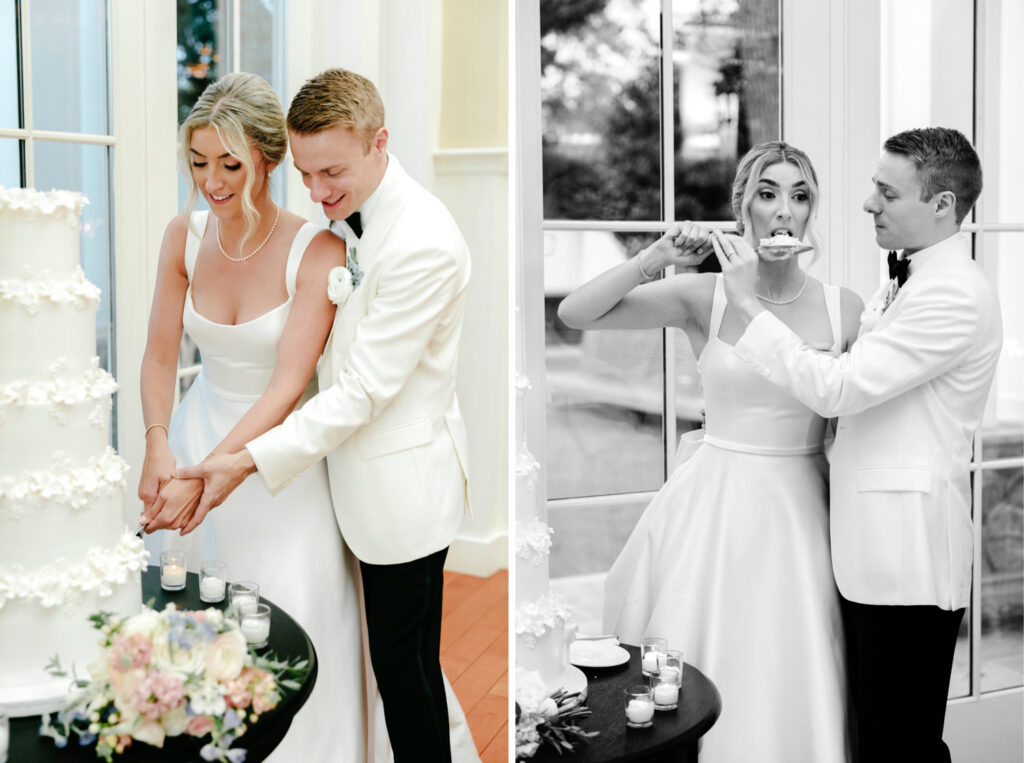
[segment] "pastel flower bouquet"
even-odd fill
[[[52,719],[44,714],[40,734],[53,738],[59,748],[65,746],[73,732],[82,746],[95,744],[97,757],[110,761],[136,741],[162,748],[166,738],[184,735],[211,738],[199,751],[203,760],[242,763],[247,751],[230,746],[264,713],[276,707],[285,689],[297,690],[309,668],[307,660],[288,662],[250,652],[236,621],[213,607],[202,611],[178,611],[172,603],[161,612],[150,610],[123,620],[102,612],[90,618],[102,635],[100,653],[88,669],[92,680],[76,680],[67,706]],[[58,659],[49,666],[54,674],[61,675]]]

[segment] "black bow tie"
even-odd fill
[[[351,228],[357,238],[361,238],[363,230],[361,220],[361,216],[360,212],[356,211],[346,218],[345,221]]]
[[[896,251],[889,251],[887,260],[890,279],[896,278],[898,286],[902,286],[908,278],[909,272],[909,256],[898,260]]]

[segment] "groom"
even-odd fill
[[[184,533],[190,531],[246,477],[257,470],[271,493],[276,493],[319,459],[326,457],[335,513],[344,539],[360,562],[371,656],[396,762],[451,760],[445,690],[439,660],[444,560],[469,504],[465,468],[466,434],[455,393],[456,365],[470,265],[468,249],[452,217],[440,201],[415,182],[388,152],[383,103],[373,82],[352,72],[331,68],[306,82],[292,101],[287,118],[293,160],[311,194],[347,244],[347,258],[355,289],[339,308],[319,369],[320,393],[271,431],[248,443],[240,453],[214,456],[177,474],[206,481],[202,499]]]
[[[755,295],[756,255],[734,239],[715,241],[730,304],[741,314],[746,330],[733,349],[736,355],[821,415],[840,417],[831,458],[831,542],[834,574],[842,598],[852,699],[860,761],[950,761],[942,736],[947,694],[957,635],[971,591],[972,529],[969,467],[974,434],[980,424],[1003,340],[998,302],[980,267],[972,260],[970,239],[959,228],[981,191],[982,173],[978,156],[964,136],[953,129],[927,128],[903,132],[887,140],[873,180],[874,188],[863,207],[874,219],[877,244],[890,252],[891,281],[866,306],[857,343],[839,358],[809,350],[780,320],[759,305]]]

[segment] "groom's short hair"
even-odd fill
[[[368,151],[376,134],[384,125],[385,113],[383,103],[377,89],[372,81],[356,73],[338,68],[326,70],[306,81],[292,100],[287,117],[288,129],[302,135],[312,135],[336,126],[349,128],[362,135]]]
[[[955,211],[957,225],[963,221],[977,200],[982,190],[982,169],[980,160],[974,148],[963,134],[953,128],[930,127],[904,131],[887,139],[883,145],[884,151],[904,156],[914,163],[922,188],[921,200],[925,201],[944,191],[951,191],[956,196]]]

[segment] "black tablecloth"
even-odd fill
[[[579,744],[571,756],[560,755],[549,746],[542,746],[533,760],[537,763],[547,763],[560,760],[564,763],[606,763],[669,761],[676,763],[697,761],[697,740],[713,726],[721,712],[721,698],[715,685],[697,669],[688,664],[684,666],[681,692],[677,709],[670,711],[656,711],[651,727],[643,729],[626,727],[624,690],[630,686],[648,683],[641,673],[639,647],[622,644],[631,656],[628,663],[612,668],[582,668],[588,680],[588,693],[586,704],[593,713],[579,724],[586,731],[598,731],[599,735]]]
[[[271,650],[284,659],[307,657],[311,668],[299,691],[285,691],[282,700],[275,709],[261,715],[257,723],[249,724],[245,734],[232,745],[247,750],[246,763],[253,763],[264,760],[283,738],[296,712],[303,706],[314,686],[318,669],[315,649],[303,629],[285,612],[261,596],[261,601],[271,607],[271,630],[267,646],[261,653]],[[57,749],[52,739],[39,736],[41,716],[10,719],[11,735],[8,763],[64,763],[97,760],[93,745],[83,747],[78,744],[77,736],[73,735],[64,749]],[[183,735],[165,740],[164,748],[160,749],[135,741],[123,755],[116,756],[115,760],[124,762],[183,763],[200,760],[199,749],[210,740]],[[142,593],[144,603],[153,598],[152,607],[157,610],[172,602],[181,610],[194,610],[210,608],[226,609],[227,600],[215,605],[200,601],[198,575],[188,573],[185,590],[175,592],[164,591],[159,586],[159,567],[151,566],[142,574]]]

